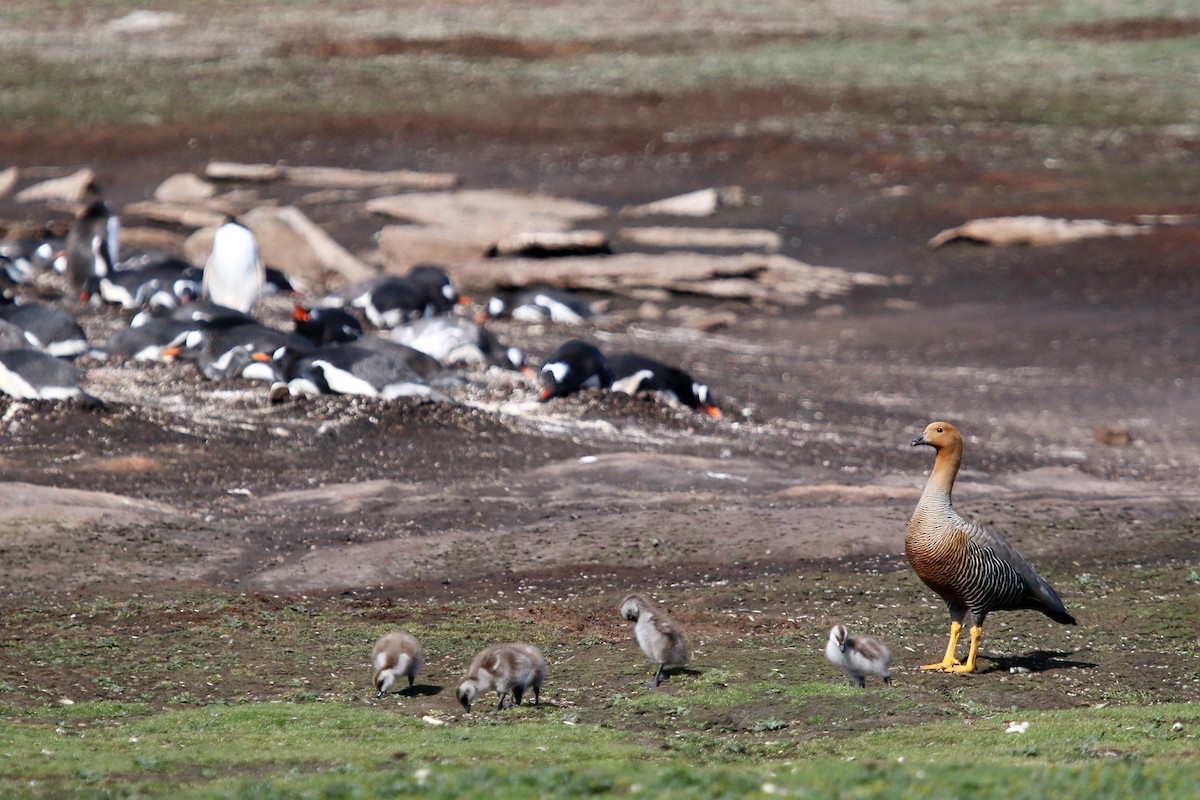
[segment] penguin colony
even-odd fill
[[[87,399],[71,360],[83,355],[144,361],[190,360],[210,380],[246,379],[270,382],[271,401],[313,394],[354,394],[387,399],[410,396],[453,402],[444,392],[464,384],[455,367],[465,364],[514,370],[539,384],[537,401],[546,402],[587,389],[656,393],[720,420],[709,387],[681,370],[636,353],[605,354],[592,343],[571,338],[546,357],[535,373],[519,349],[503,345],[484,325],[501,314],[517,320],[577,325],[593,317],[586,301],[550,287],[491,299],[472,321],[452,313],[466,302],[438,266],[417,266],[408,275],[380,277],[353,286],[310,307],[296,305],[291,332],[268,327],[251,315],[265,292],[294,292],[285,275],[265,267],[253,232],[231,216],[216,231],[212,254],[201,268],[166,253],[146,252],[119,259],[119,219],[102,199],[94,199],[79,213],[64,241],[1,241],[0,253],[0,391],[16,398],[54,401]],[[974,673],[985,620],[992,611],[1034,609],[1063,624],[1076,624],[1057,593],[1006,539],[957,515],[950,494],[962,459],[963,437],[949,422],[934,422],[911,444],[935,449],[935,464],[906,531],[905,552],[916,575],[946,602],[952,624],[944,657],[920,669]],[[488,646],[472,660],[455,695],[468,712],[477,698],[496,692],[496,710],[521,704],[528,693],[538,705],[547,667],[540,649],[524,642]],[[617,611],[632,624],[635,641],[657,670],[647,687],[659,688],[668,669],[686,666],[690,655],[681,627],[642,595],[624,597]],[[69,296],[89,306],[114,305],[136,313],[103,348],[93,348],[71,314],[59,307],[17,299],[22,285],[51,269],[60,273]],[[875,675],[891,686],[892,655],[884,643],[836,624],[830,631],[824,654],[857,687]],[[379,638],[371,654],[374,688],[381,699],[403,678],[410,692],[426,657],[419,641],[407,631],[393,631]],[[965,662],[957,657],[958,639],[965,624],[970,640]],[[368,334],[352,308],[386,336]]]
[[[604,355],[594,345],[575,339],[563,343],[535,372],[520,349],[502,343],[486,326],[499,315],[526,322],[579,325],[594,317],[587,301],[568,292],[549,288],[519,291],[489,300],[473,319],[456,312],[471,301],[461,296],[444,270],[434,265],[416,266],[405,275],[380,275],[295,307],[292,330],[269,327],[253,315],[265,294],[298,295],[284,273],[266,267],[254,232],[232,215],[215,229],[211,253],[203,264],[194,265],[171,253],[151,250],[119,257],[120,219],[103,199],[95,198],[76,216],[64,240],[0,241],[0,318],[26,334],[0,341],[0,391],[20,399],[63,400],[85,398],[76,366],[52,362],[83,356],[138,361],[190,361],[206,379],[267,381],[270,401],[323,394],[349,394],[389,400],[405,396],[454,403],[453,391],[469,385],[461,370],[508,369],[520,375],[542,403],[593,387],[633,393],[653,392],[669,401],[721,418],[708,387],[681,370],[635,353]],[[128,323],[101,346],[91,344],[72,314],[91,313],[107,305],[128,313]],[[58,271],[66,299],[62,307],[31,301],[24,286]]]

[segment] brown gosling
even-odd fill
[[[879,676],[889,688],[892,684],[890,672],[892,657],[890,650],[876,638],[869,636],[850,636],[846,625],[836,624],[831,630],[825,649],[825,654],[830,663],[840,668],[854,685],[860,688],[865,687],[865,678],[869,675]]]
[[[523,643],[508,643],[489,646],[475,656],[464,679],[457,689],[457,699],[466,711],[470,712],[472,703],[479,693],[493,690],[497,692],[498,701],[494,710],[498,711],[505,707],[506,696],[511,694],[510,707],[521,704],[525,691],[532,688],[535,705],[540,705],[540,689],[544,680],[546,663],[542,652],[535,645]]]
[[[945,422],[932,422],[911,445],[928,445],[936,450],[935,464],[906,531],[905,552],[916,574],[947,603],[951,621],[949,640],[943,659],[920,669],[964,673],[974,672],[984,621],[990,611],[1028,609],[1040,611],[1060,624],[1077,624],[1052,586],[1038,575],[1016,548],[994,532],[961,518],[952,506],[951,491],[962,460],[963,438],[953,425]],[[957,643],[965,621],[969,627],[970,645],[966,662],[956,659]]]
[[[620,606],[620,614],[624,619],[634,622],[634,631],[638,644],[646,656],[658,666],[653,680],[645,684],[650,688],[657,688],[664,680],[664,668],[668,666],[685,666],[690,659],[682,628],[661,610],[639,595],[631,594],[623,599]]]
[[[385,634],[378,639],[373,648],[371,659],[374,672],[374,684],[377,691],[376,698],[382,698],[388,693],[398,676],[407,676],[409,690],[413,686],[415,678],[424,661],[423,647],[416,638],[408,632],[399,630]]]

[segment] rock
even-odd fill
[[[1150,226],[1112,223],[1101,220],[1078,220],[1054,219],[1038,216],[1017,216],[1015,217],[987,218],[972,220],[958,227],[942,231],[928,241],[928,247],[936,248],[955,241],[966,241],[998,246],[1022,245],[1041,246],[1079,241],[1085,239],[1117,236],[1126,237],[1144,234],[1152,230]]]
[[[800,307],[818,299],[829,299],[843,295],[856,286],[887,285],[889,279],[878,275],[810,265],[778,254],[746,254],[723,256],[686,252],[662,254],[633,253],[592,257],[571,257],[546,260],[520,259],[500,259],[448,264],[447,269],[458,285],[469,288],[520,287],[541,284],[562,287],[634,295],[644,289],[662,289],[677,293],[699,294],[720,298]]]
[[[284,181],[295,185],[331,188],[359,188],[400,187],[424,190],[452,189],[458,184],[459,177],[452,173],[435,173],[406,170],[382,171],[369,171],[338,168],[316,167],[286,167],[283,172]]]
[[[377,236],[380,256],[387,272],[397,274],[405,273],[414,266],[424,263],[451,264],[474,261],[485,256],[490,243],[496,240],[486,232],[473,227],[390,225],[383,228]]]
[[[0,197],[5,196],[12,191],[19,177],[19,172],[18,168],[14,166],[0,171]]]
[[[30,186],[17,193],[15,200],[19,202],[32,202],[61,201],[70,203],[79,202],[87,195],[95,180],[95,172],[90,168],[85,168],[69,175],[41,182]]]
[[[216,195],[216,187],[211,183],[191,173],[179,173],[168,178],[155,189],[154,196],[157,200],[168,202],[197,202],[206,200]]]
[[[151,220],[170,223],[190,228],[201,228],[221,224],[228,215],[226,212],[189,203],[169,202],[152,200],[132,203],[122,208],[122,217],[136,216]]]
[[[181,26],[185,23],[187,18],[182,14],[174,12],[155,11],[140,9],[110,21],[104,26],[109,31],[115,33],[141,34],[164,30]]]
[[[522,232],[504,238],[492,245],[487,251],[487,257],[510,256],[538,258],[604,254],[611,253],[608,237],[602,232],[591,230],[572,230],[560,232]]]
[[[121,252],[130,253],[140,250],[159,250],[178,253],[183,253],[186,237],[176,232],[150,227],[122,225],[120,232],[120,242]]]
[[[205,173],[206,177],[216,180],[267,182],[279,180],[284,174],[284,168],[276,165],[258,164],[242,164],[231,162],[211,162],[206,166]]]
[[[608,212],[603,206],[545,195],[502,190],[466,190],[454,192],[416,193],[377,198],[366,203],[366,211],[425,225],[463,226],[485,223],[499,231],[506,228],[508,236],[522,231],[546,232],[566,230],[574,222],[602,217]]]
[[[782,237],[773,231],[756,229],[658,227],[624,228],[618,232],[621,237],[639,245],[668,248],[695,247],[716,249],[727,248],[747,249],[756,248],[769,252],[776,252],[782,247]]]
[[[1133,440],[1131,433],[1126,428],[1103,426],[1093,426],[1093,438],[1096,443],[1106,445],[1115,445],[1122,446],[1131,444]]]
[[[620,216],[651,216],[655,215],[701,217],[710,216],[723,207],[741,207],[746,203],[743,188],[736,186],[716,188],[709,188],[663,199],[642,205],[625,207],[620,212]]]
[[[100,522],[113,525],[145,524],[160,521],[171,516],[167,508],[153,502],[102,492],[50,487],[18,482],[0,483],[0,521],[10,522],[19,520],[23,525],[31,522],[53,521],[60,524],[76,525]]]

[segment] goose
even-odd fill
[[[1069,625],[1077,624],[1052,586],[1040,577],[1016,548],[999,535],[958,515],[952,504],[951,493],[963,454],[963,435],[949,422],[933,422],[912,442],[912,446],[930,446],[936,451],[935,464],[909,523],[905,539],[905,551],[911,566],[922,581],[946,602],[951,620],[949,640],[943,659],[920,669],[961,673],[974,673],[985,618],[991,611],[1028,609],[1040,611],[1056,622]],[[966,662],[956,659],[957,642],[965,622],[971,640]]]

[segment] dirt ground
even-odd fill
[[[663,135],[806,102],[798,93],[714,97],[559,98],[547,107],[505,108],[469,127],[434,117],[262,122],[203,130],[99,131],[84,141],[0,135],[0,150],[16,165],[92,165],[115,206],[145,198],[164,177],[220,160],[457,172],[467,187],[541,190],[617,208],[707,186],[742,185],[755,200],[701,224],[775,229],[788,256],[897,279],[838,301],[792,311],[681,297],[674,302],[734,311],[736,322],[706,333],[632,317],[636,302],[612,298],[616,321],[583,330],[499,322],[497,332],[539,358],[567,337],[584,336],[607,348],[634,348],[681,364],[713,386],[726,417],[716,420],[642,399],[593,392],[539,406],[519,382],[461,406],[335,398],[271,405],[259,385],[207,383],[187,364],[130,368],[83,361],[101,409],[0,400],[0,495],[0,588],[10,609],[47,597],[83,597],[140,587],[156,591],[263,592],[478,601],[520,585],[543,598],[595,597],[632,588],[684,597],[716,582],[786,581],[815,573],[904,572],[901,538],[933,454],[908,444],[932,418],[952,420],[969,438],[956,499],[962,512],[1003,532],[1070,597],[1078,575],[1135,564],[1200,564],[1200,413],[1199,227],[1183,225],[1141,236],[1043,248],[925,247],[929,236],[973,217],[1027,212],[1123,221],[1143,212],[1197,213],[1200,209],[1091,207],[1089,196],[1112,196],[1096,177],[985,171],[970,164],[922,161],[849,142],[817,147],[760,132],[737,138]],[[328,209],[313,218],[353,251],[367,250],[378,223]],[[90,312],[88,330],[100,338],[120,322],[116,312]],[[1128,430],[1129,445],[1097,443],[1096,426]],[[928,643],[937,649],[945,612],[929,607]],[[0,217],[19,220],[40,214],[5,200]],[[282,320],[289,307],[277,300],[268,311]],[[705,589],[702,603],[720,603],[720,593]]]

